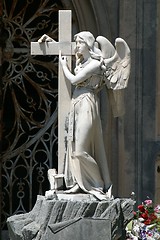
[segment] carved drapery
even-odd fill
[[[2,203],[2,230],[5,226],[5,223],[8,216],[28,211],[32,208],[38,194],[43,194],[48,187],[47,172],[48,168],[57,167],[57,97],[58,93],[57,88],[58,83],[57,74],[57,57],[49,56],[30,56],[30,41],[37,41],[45,32],[56,40],[58,33],[58,11],[62,6],[59,0],[29,0],[23,1],[19,0],[9,1],[7,0],[3,2],[3,16],[2,20],[3,28],[3,34],[1,35],[2,51],[2,108],[2,121],[3,125],[2,144]]]

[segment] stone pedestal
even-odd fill
[[[98,240],[125,239],[125,228],[127,224],[133,216],[133,209],[134,201],[130,199],[118,199],[120,198],[104,201],[97,201],[94,197],[87,194],[65,195],[67,194],[57,194],[56,199],[48,200],[43,196],[38,196],[36,203],[31,212],[24,214],[16,215],[9,217],[7,221],[10,238],[12,240],[57,240],[61,239],[68,240],[74,239],[75,240]]]

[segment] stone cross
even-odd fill
[[[54,41],[52,42],[45,42],[41,43],[35,42],[31,42],[31,54],[34,55],[59,55],[61,50],[62,55],[67,55],[68,63],[68,65],[71,69],[71,57],[74,53],[74,51],[75,43],[71,42],[72,33],[71,24],[71,10],[60,10],[59,13],[59,42]],[[66,117],[69,111],[71,96],[71,84],[67,81],[66,81],[60,64],[59,63],[58,84],[58,174],[62,174],[63,172],[64,167],[65,145],[65,123]]]

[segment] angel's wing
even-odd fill
[[[101,51],[101,56],[105,59],[107,59],[113,57],[115,53],[115,49],[114,47],[109,40],[102,36],[98,36],[96,39],[96,43],[97,42],[99,46],[98,46]]]
[[[105,59],[104,62],[106,69],[105,73],[104,74],[106,77],[105,82],[106,80],[106,84],[109,89],[117,90],[126,88],[127,86],[130,73],[131,62],[130,51],[130,50],[126,42],[121,38],[117,38],[115,42],[116,51],[115,52],[114,56],[108,59]]]
[[[99,43],[99,47],[101,51],[101,55],[103,59],[102,64],[102,70],[105,77],[106,87],[107,85],[109,99],[114,117],[118,117],[123,115],[125,111],[124,102],[124,90],[127,86],[130,73],[131,62],[130,55],[130,50],[127,44],[123,39],[119,38],[116,39],[115,44],[116,49],[113,46],[106,38],[100,36],[95,40]]]

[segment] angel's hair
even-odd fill
[[[74,36],[74,40],[76,40],[77,37],[80,37],[87,45],[89,49],[89,50],[93,49],[94,44],[95,40],[95,39],[93,35],[93,34],[88,31],[83,31],[78,33]]]
[[[95,45],[95,39],[93,35],[93,34],[88,31],[84,31],[77,33],[74,37],[74,39],[75,41],[78,36],[80,38],[84,41],[88,47],[91,57],[91,58],[95,59],[100,60],[102,55],[100,49],[98,49]],[[81,61],[82,60],[81,57],[76,54],[76,60],[77,58],[76,64],[78,65]]]

